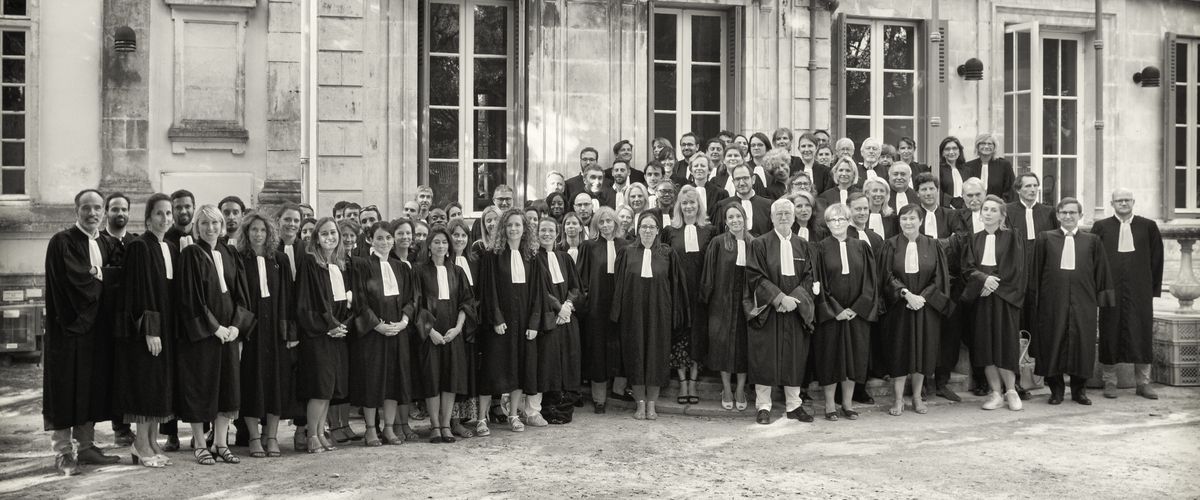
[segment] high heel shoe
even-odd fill
[[[321,453],[325,451],[324,447],[323,447],[319,438],[315,436],[307,438],[307,453],[312,454]]]
[[[748,403],[744,392],[741,398],[736,401],[735,404],[737,411],[745,411],[748,407]]]
[[[161,461],[157,455],[144,458],[140,457],[135,447],[131,446],[129,450],[131,455],[133,465],[141,465],[152,468],[161,468],[166,465]]]
[[[726,400],[725,396],[726,392],[723,391],[722,395],[721,404],[723,409],[730,411],[734,409],[734,402],[731,398]]]
[[[693,405],[699,404],[700,400],[697,394],[696,384],[698,380],[697,378],[691,378],[689,386],[690,388],[688,398],[688,404]]]

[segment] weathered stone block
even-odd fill
[[[340,53],[341,59],[341,84],[349,86],[358,86],[364,84],[364,57],[362,53],[350,52]]]
[[[318,122],[318,154],[332,156],[359,156],[363,155],[365,130],[364,124],[349,122]]]
[[[317,79],[319,85],[342,85],[342,52],[319,51],[317,58]]]
[[[318,119],[323,120],[356,121],[363,120],[363,93],[360,87],[338,87],[320,86],[317,93],[318,101]]]
[[[266,179],[291,179],[300,180],[302,177],[302,170],[298,150],[293,150],[289,151],[267,151],[266,158]]]
[[[805,98],[809,97],[810,82],[809,81],[809,70],[806,68],[791,68],[792,78],[792,97],[799,98]]]
[[[323,190],[361,190],[364,185],[364,177],[365,161],[361,158],[327,158],[323,157],[318,159],[317,166],[317,179],[319,187]]]
[[[270,33],[267,37],[267,60],[277,62],[299,62],[301,58],[301,52],[303,48],[301,33]]]
[[[588,29],[607,30],[608,26],[608,7],[603,3],[593,3],[571,2],[567,4],[567,12],[566,17],[568,29]]]
[[[325,16],[350,17],[359,18],[363,17],[363,0],[319,0],[318,7],[318,16]]]
[[[272,3],[268,4],[268,33],[298,33],[301,29],[301,8],[299,3]]]
[[[831,69],[818,69],[816,72],[816,77],[814,90],[818,98],[829,98],[831,91]]]
[[[345,18],[323,17],[318,19],[318,49],[336,51],[363,51],[364,24],[362,18]]]
[[[299,150],[300,128],[300,122],[297,120],[273,120],[267,122],[267,134],[268,138],[267,145],[268,150],[273,151]]]
[[[299,120],[301,112],[300,73],[298,63],[292,63],[270,62],[267,69],[268,85],[268,120]]]

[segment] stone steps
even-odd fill
[[[723,386],[719,377],[706,376],[702,375],[696,384],[698,397],[702,400],[713,400],[719,402]],[[885,396],[890,397],[892,385],[890,380],[876,379],[868,379],[867,386],[867,393],[874,397]],[[970,389],[970,380],[968,375],[955,372],[951,374],[949,385],[956,393],[964,393]],[[679,393],[680,383],[677,379],[673,379],[669,384],[661,390],[660,399],[669,399],[674,401]],[[818,384],[814,383],[808,388],[809,395],[818,400],[823,399],[823,392]],[[774,393],[774,397],[778,400],[782,400],[782,393],[777,389]],[[753,398],[753,388],[747,383],[746,392]],[[932,379],[927,379],[927,385],[932,385]],[[731,385],[736,386],[736,378]]]

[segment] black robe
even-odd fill
[[[222,257],[222,269],[214,269],[213,249],[201,238],[180,253],[178,292],[178,310],[183,335],[178,345],[178,403],[177,412],[179,419],[189,423],[210,422],[220,413],[238,412],[241,404],[240,385],[240,346],[256,323],[255,315],[248,309],[249,303],[245,274],[237,255],[219,241],[215,249]],[[223,343],[215,335],[218,327],[236,326],[240,333],[234,341]],[[222,291],[217,272],[223,273],[227,291]]]
[[[578,271],[582,299],[576,303],[579,315],[581,335],[580,343],[581,347],[582,377],[590,382],[601,382],[621,374],[621,340],[619,328],[609,317],[615,291],[615,267],[613,275],[607,272],[607,240],[600,236],[584,241],[580,247]],[[617,238],[614,242],[614,261],[620,249],[626,246],[625,239]]]
[[[1061,270],[1060,265],[1066,237],[1061,229],[1040,233],[1036,241],[1034,266],[1037,270],[1037,286],[1034,292],[1037,296],[1038,310],[1031,351],[1036,360],[1035,374],[1045,376],[1068,374],[1075,378],[1087,379],[1093,375],[1096,355],[1098,307],[1115,305],[1115,291],[1112,286],[1107,259],[1100,239],[1096,235],[1076,230],[1075,239],[1075,270]]]
[[[1010,161],[1003,157],[996,156],[990,159],[988,167],[988,180],[986,188],[987,194],[999,196],[1007,202],[1015,200],[1013,188],[1016,178],[1013,166]],[[977,158],[966,162],[964,169],[967,173],[964,177],[964,182],[967,178],[974,177],[982,179],[982,161]]]
[[[903,206],[897,206],[898,192],[889,184],[890,191],[889,195],[888,206],[892,208],[894,212],[898,212]],[[904,193],[907,199],[907,204],[922,204],[915,190],[911,188],[906,188],[905,193]]]
[[[700,281],[703,274],[705,256],[710,242],[716,233],[712,226],[695,226],[698,248],[694,251],[686,251],[685,227],[665,227],[663,231],[662,242],[670,246],[679,258],[683,268],[683,277],[687,295],[688,315],[691,320],[688,330],[674,332],[673,345],[687,352],[686,361],[701,362],[707,355],[708,341],[707,312],[700,298]],[[673,363],[673,368],[690,368],[690,363]],[[683,358],[675,361],[685,361]]]
[[[665,386],[670,379],[669,358],[672,332],[689,326],[689,311],[683,264],[677,255],[666,245],[656,242],[651,248],[651,278],[641,276],[645,247],[639,242],[619,248],[616,261],[614,293],[609,319],[619,326],[622,370],[631,385]]]
[[[962,302],[971,303],[970,346],[971,365],[975,367],[996,366],[1000,368],[1015,371],[1019,370],[1020,348],[1020,313],[1024,303],[1027,277],[1024,246],[1017,233],[1009,230],[1000,229],[995,232],[995,265],[982,264],[988,234],[986,230],[974,234],[968,243],[961,246],[961,272],[964,285]],[[999,278],[999,287],[990,295],[982,297],[981,292],[986,279],[991,276]]]
[[[729,194],[721,187],[711,180],[704,185],[704,192],[703,209],[708,216],[710,224],[717,224],[717,219],[721,217],[716,213],[722,201],[728,198]],[[689,185],[696,187],[694,182],[689,182]]]
[[[514,283],[510,263],[510,250],[506,244],[501,252],[487,252],[483,258],[480,275],[482,295],[480,303],[482,322],[492,328],[483,330],[479,345],[482,355],[482,363],[478,381],[478,391],[484,395],[496,395],[521,389],[535,395],[537,386],[537,340],[528,340],[526,330],[541,330],[542,326],[545,290],[541,281],[541,268],[536,258],[521,256],[524,265],[525,283]],[[501,324],[506,325],[506,334],[497,334],[493,328]]]
[[[172,279],[167,280],[166,265],[158,239],[153,233],[148,232],[127,244],[124,250],[124,287],[123,310],[119,313],[127,319],[125,328],[112,331],[115,338],[113,385],[121,390],[114,391],[114,414],[128,418],[127,422],[140,420],[136,417],[164,418],[172,416],[174,411],[174,393],[175,349],[177,325],[173,309],[175,288],[175,264],[179,259],[179,252],[174,244],[166,242],[172,265]],[[162,348],[157,357],[151,354],[146,343],[146,337],[159,337]]]
[[[1127,363],[1149,364],[1153,362],[1153,298],[1161,296],[1163,268],[1163,241],[1157,225],[1154,221],[1138,216],[1133,216],[1130,227],[1133,238],[1134,252],[1118,252],[1120,221],[1115,216],[1095,222],[1091,231],[1100,238],[1110,266],[1111,277],[1116,293],[1116,307],[1102,307],[1100,311],[1099,361],[1104,364]]]
[[[964,183],[971,177],[964,167],[965,163],[960,160],[958,166],[951,166],[942,160],[939,166],[940,192],[950,196],[950,200],[949,206],[956,209],[960,209],[965,208],[965,202],[961,196],[954,196],[954,183],[953,174],[951,169],[958,169],[961,179]]]
[[[745,373],[747,369],[747,326],[742,302],[746,283],[745,260],[741,266],[737,264],[738,249],[736,236],[728,232],[716,236],[710,242],[707,249],[703,273],[700,279],[700,301],[705,305],[708,348],[701,364],[710,369],[730,373]],[[750,241],[745,241],[744,259],[748,259]]]
[[[355,316],[351,333],[348,337],[349,364],[348,394],[351,405],[372,408],[382,407],[385,399],[405,404],[414,399],[414,375],[419,372],[414,365],[410,339],[416,323],[417,292],[412,270],[405,264],[385,257],[383,261],[395,275],[398,295],[384,296],[381,259],[372,252],[365,257],[354,257],[351,262],[352,273],[356,278],[353,283]],[[398,323],[406,316],[410,325],[395,336],[386,336],[376,331],[375,327],[382,321]]]
[[[810,180],[816,193],[822,193],[836,186],[832,173],[828,167],[814,162],[811,166]],[[802,159],[798,157],[792,157],[789,169],[789,177],[801,171],[805,171],[805,166]]]
[[[1013,231],[1021,242],[1025,253],[1026,281],[1027,290],[1021,312],[1021,329],[1033,332],[1036,321],[1036,294],[1029,290],[1037,286],[1036,271],[1033,265],[1036,235],[1059,227],[1054,208],[1037,202],[1033,207],[1033,228],[1026,227],[1026,208],[1019,200],[1006,205],[1006,223]]]
[[[847,380],[862,383],[866,381],[871,351],[871,323],[875,320],[877,295],[877,261],[869,246],[862,240],[846,237],[848,274],[844,274],[839,241],[830,235],[814,245],[819,253],[817,275],[822,287],[816,301],[816,320],[818,324],[812,342],[815,366],[814,373],[819,384],[828,385]],[[857,317],[844,321],[837,320],[837,316],[845,309],[852,309]]]
[[[748,330],[748,382],[757,385],[800,386],[803,382],[814,323],[815,308],[812,285],[816,279],[811,246],[796,235],[790,236],[794,271],[793,276],[782,276],[780,247],[781,239],[777,232],[771,230],[750,243],[747,258],[747,283],[745,299],[749,321]],[[800,302],[796,309],[787,314],[776,311],[775,302],[782,295],[791,296]]]
[[[824,203],[826,207],[835,204],[842,203],[840,190],[836,185],[819,193],[818,199]],[[847,199],[851,193],[861,192],[861,188],[855,185],[851,185],[846,189]]]
[[[954,302],[950,296],[948,261],[939,242],[922,234],[916,238],[919,267],[918,273],[905,273],[905,264],[908,239],[902,234],[886,240],[880,259],[884,288],[883,295],[887,311],[882,322],[886,330],[884,344],[886,356],[882,363],[887,375],[895,377],[916,373],[932,376],[937,366],[942,323],[943,318],[954,310]],[[913,311],[906,307],[906,301],[900,295],[900,291],[907,288],[911,292],[926,298],[926,304],[921,310]]]
[[[52,236],[46,251],[46,306],[43,360],[43,416],[45,430],[57,430],[111,418],[110,371],[111,348],[103,347],[111,344],[111,332],[100,321],[105,283],[97,279],[90,264],[88,236],[75,225]],[[110,238],[99,236],[97,242],[105,266],[112,251]],[[103,271],[107,280],[110,272]]]
[[[468,305],[459,305],[460,309],[468,312],[468,320],[465,324],[463,334],[465,343],[464,347],[468,358],[467,372],[468,392],[459,395],[465,397],[478,397],[477,383],[478,375],[481,364],[481,359],[478,347],[478,339],[485,333],[483,329],[490,329],[491,325],[484,324],[480,321],[479,310],[479,300],[480,296],[478,278],[480,270],[480,253],[476,252],[478,242],[474,242],[464,249],[465,267],[458,262],[455,255],[455,262],[462,270],[471,294],[471,299]]]
[[[538,260],[547,271],[544,275],[544,286],[548,291],[545,298],[545,308],[542,328],[537,338],[538,367],[537,372],[537,392],[577,390],[581,379],[580,360],[579,317],[577,311],[572,313],[571,320],[565,324],[559,325],[556,320],[562,305],[568,301],[577,306],[580,302],[580,280],[573,261],[566,251],[547,252],[543,249],[538,250]],[[556,259],[563,279],[561,283],[554,283],[553,277],[549,271],[549,262],[551,258]]]
[[[438,267],[429,260],[414,269],[413,274],[417,290],[417,316],[416,327],[420,340],[415,357],[418,368],[418,377],[415,385],[418,398],[438,397],[441,393],[470,394],[473,384],[469,377],[472,373],[472,350],[468,350],[468,340],[473,340],[478,318],[476,304],[472,288],[463,269],[452,263],[445,267],[448,287],[446,299],[439,299]],[[434,345],[429,336],[432,329],[443,335],[456,325],[460,312],[466,315],[462,332],[447,344]]]
[[[298,327],[300,356],[298,370],[297,397],[302,400],[341,400],[347,397],[348,389],[349,355],[346,338],[354,332],[347,332],[347,337],[332,338],[327,333],[341,324],[351,329],[354,315],[352,294],[347,300],[335,301],[329,271],[326,265],[320,264],[315,256],[309,255],[302,259],[296,291],[296,323]],[[352,270],[348,267],[342,273],[346,292],[352,292]]]
[[[747,225],[750,234],[756,237],[767,233],[772,230],[772,223],[770,218],[772,202],[764,197],[754,195],[750,200],[752,211],[746,215],[751,219]],[[741,199],[735,194],[719,202],[715,214],[721,214],[725,205],[729,203],[740,203]],[[718,232],[725,232],[724,222],[723,217],[709,218],[715,221]]]
[[[291,355],[286,344],[298,340],[292,307],[294,290],[294,283],[287,256],[279,251],[272,251],[270,256],[264,259],[268,297],[263,297],[256,255],[251,252],[241,255],[242,268],[245,272],[248,296],[248,308],[256,317],[255,327],[242,338],[241,369],[241,415],[247,417],[264,418],[268,415],[299,417],[294,390]]]

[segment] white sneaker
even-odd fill
[[[536,413],[531,415],[525,414],[524,421],[527,425],[535,427],[544,427],[550,425],[540,413]]]
[[[1000,408],[1004,404],[1004,400],[998,392],[992,391],[987,400],[983,403],[982,408],[984,410],[992,410]]]
[[[1014,390],[1010,390],[1005,393],[1004,398],[1007,404],[1008,408],[1012,411],[1019,411],[1023,409],[1023,404],[1020,398],[1018,393]]]

